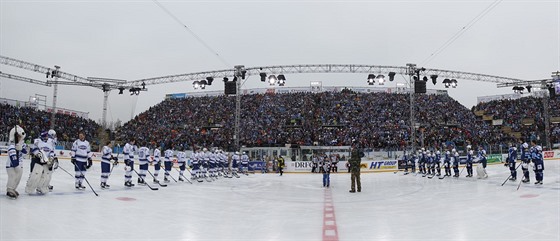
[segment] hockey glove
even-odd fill
[[[92,159],[90,158],[88,158],[87,163],[86,169],[87,169],[91,168],[92,164]]]
[[[54,157],[52,161],[52,169],[56,170],[58,168],[59,164],[58,158]]]
[[[118,166],[118,162],[119,164],[118,159],[114,158],[116,159],[112,159],[114,160],[113,164],[114,166]]]
[[[76,165],[76,158],[74,157],[71,158],[71,163],[74,165]]]

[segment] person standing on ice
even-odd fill
[[[349,168],[351,173],[351,188],[348,192],[355,193],[357,188],[357,192],[361,192],[360,168],[361,162],[361,158],[365,155],[360,151],[358,147],[358,143],[354,140],[352,146],[351,151],[351,155],[349,160],[350,166]]]

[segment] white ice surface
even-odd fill
[[[25,160],[24,176],[18,189],[21,195],[16,201],[5,197],[7,177],[5,170],[0,170],[0,241],[15,240],[323,240],[323,218],[325,190],[322,186],[322,176],[318,174],[285,174],[281,177],[276,174],[258,174],[195,184],[170,182],[168,187],[160,187],[156,192],[140,185],[129,189],[124,187],[124,172],[122,164],[116,167],[108,182],[112,188],[104,191],[99,186],[100,164],[96,162],[86,176],[99,195],[95,196],[90,189],[75,191],[73,177],[58,168],[53,175],[54,192],[41,196],[24,194],[24,188],[29,172],[29,160]],[[349,193],[350,177],[347,173],[331,174],[331,189],[339,240],[560,240],[560,161],[545,161],[544,186],[534,186],[534,175],[531,170],[531,184],[522,184],[520,190],[516,191],[518,181],[500,185],[510,173],[506,167],[495,165],[488,167],[489,180],[480,180],[465,177],[465,170],[460,178],[431,179],[399,173],[362,173],[362,193]],[[73,174],[69,160],[61,160],[61,166]],[[177,179],[178,172],[174,169],[171,174]],[[4,164],[7,157],[1,156],[0,163]],[[123,201],[118,198],[130,198],[132,201]],[[522,177],[519,169],[518,180]]]

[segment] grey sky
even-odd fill
[[[85,77],[91,76],[132,80],[143,78],[230,68],[234,65],[259,66],[293,64],[363,64],[403,66],[407,63],[415,63],[423,67],[480,73],[526,79],[538,79],[549,78],[552,71],[560,70],[560,1],[503,1],[444,51],[427,64],[421,65],[427,57],[494,1],[215,1],[159,1],[227,61],[228,67],[152,1],[1,1],[0,3],[0,54],[46,66],[60,65],[63,71]],[[109,100],[108,120],[129,120],[132,111],[136,114],[161,101],[166,93],[193,92],[192,83],[180,83],[151,86],[149,91],[135,98],[112,91]],[[103,94],[100,90],[87,87],[60,86],[58,106],[88,112],[93,120],[101,119]],[[319,74],[315,75],[286,75],[288,86],[308,86],[311,80],[320,80],[326,85],[366,86],[366,76],[362,74]],[[450,95],[469,108],[476,103],[476,96],[512,93],[511,89],[497,89],[494,84],[460,80],[458,89],[449,89]],[[24,100],[37,93],[48,96],[48,105],[52,104],[52,88],[3,79],[0,86],[0,97]],[[0,71],[40,79],[45,76],[2,65]],[[256,76],[248,80],[244,88],[267,87]],[[223,90],[223,84],[217,81],[206,90]],[[428,88],[442,88],[440,78],[437,87],[428,82]]]

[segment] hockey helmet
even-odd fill
[[[539,145],[538,144],[535,148],[537,152],[542,152],[542,147]]]
[[[473,150],[469,150],[469,154],[472,155],[474,154]]]
[[[206,152],[209,150],[207,148],[203,148],[203,151]]]
[[[447,151],[446,154],[449,155],[450,155],[450,151]]]
[[[456,151],[455,147],[454,149],[453,147],[452,152],[455,153]]]
[[[11,129],[9,133],[9,141],[10,143],[14,143],[16,147],[16,150],[22,150],[24,142],[26,135],[25,131],[18,125],[17,125]]]
[[[240,154],[237,150],[235,153],[235,155],[239,155]]]
[[[471,145],[466,145],[468,146],[465,148],[470,149],[473,147]]]
[[[522,148],[527,149],[529,147],[527,143],[526,142],[522,144]]]
[[[44,141],[46,141],[48,138],[48,133],[47,132],[44,132],[40,133],[40,139]]]
[[[48,132],[48,137],[54,139],[56,138],[56,131],[55,131],[52,129],[51,128]]]
[[[439,150],[435,152],[437,153],[435,154],[440,155],[441,154]]]

